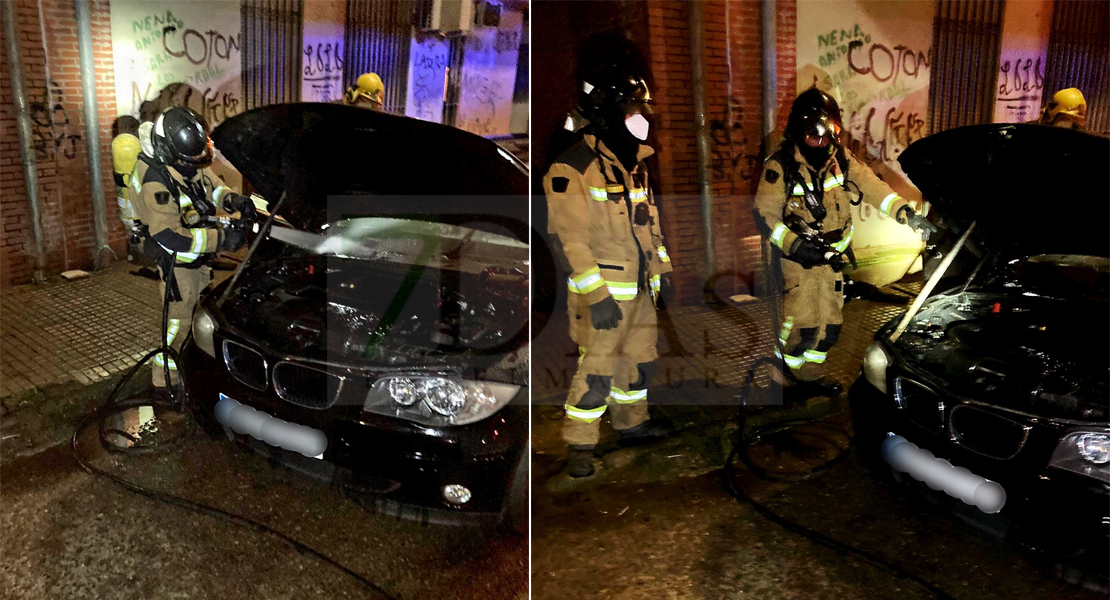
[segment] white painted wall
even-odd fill
[[[301,99],[305,102],[330,102],[341,99],[343,92],[343,46],[346,12],[346,0],[310,0],[304,3],[304,14],[302,34],[302,78]]]
[[[523,18],[520,12],[502,12],[500,26],[496,28],[489,27],[472,29],[468,34],[462,69],[462,79],[456,125],[460,128],[481,135],[505,135],[511,132],[510,122],[513,109],[513,95],[522,29]]]
[[[433,36],[424,36],[417,33],[411,41],[406,103],[406,116],[442,124],[445,86],[449,54],[449,44],[447,40],[440,40]]]
[[[240,80],[241,73],[240,10],[238,0],[211,0],[200,2],[177,0],[112,0],[110,13],[116,82],[116,98],[119,113],[138,117],[142,102],[157,99],[171,83],[184,83],[188,87],[176,90],[176,98],[204,115],[213,125],[242,111]]]

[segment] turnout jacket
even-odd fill
[[[781,149],[766,160],[754,203],[757,223],[773,244],[789,257],[792,244],[799,236],[785,224],[786,217],[796,215],[811,226],[817,222],[825,242],[841,253],[849,247],[854,230],[849,205],[862,194],[862,201],[869,203],[888,216],[894,216],[901,207],[910,204],[875,175],[871,169],[845,150],[843,166],[834,153],[818,171],[810,167],[797,148],[793,148],[795,169],[787,184],[782,157],[786,150]],[[825,217],[821,220],[807,205],[806,194],[812,194],[825,211]]]
[[[637,156],[638,163],[629,173],[605,145],[593,135],[585,134],[579,141],[558,157],[544,178],[549,220],[548,230],[557,254],[569,274],[568,286],[572,299],[581,297],[589,306],[610,296],[619,301],[633,300],[641,292],[651,293],[653,300],[658,293],[661,275],[672,270],[659,223],[659,213],[649,186],[647,168],[644,160],[654,153],[650,146],[640,145]]]
[[[186,227],[182,217],[184,211],[191,207],[197,209],[202,215],[207,214],[202,204],[206,203],[216,208],[227,209],[223,202],[232,196],[231,191],[211,168],[198,169],[192,178],[184,178],[174,167],[162,167],[141,154],[130,179],[134,210],[139,220],[147,226],[150,237],[168,254],[177,253],[177,266],[199,266],[205,262],[197,260],[204,255],[216,253],[220,245],[219,230],[213,227]]]

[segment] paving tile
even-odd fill
[[[28,390],[33,383],[40,386],[74,380],[86,385],[130,366],[142,355],[140,349],[146,345],[135,343],[157,331],[158,323],[157,282],[130,275],[131,265],[120,263],[88,278],[72,282],[55,282],[43,285],[16,286],[4,290],[0,297],[0,370],[4,374],[0,398]]]

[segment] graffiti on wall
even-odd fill
[[[730,194],[736,194],[738,189],[746,190],[753,179],[759,176],[762,167],[759,154],[749,151],[753,148],[749,142],[754,142],[754,148],[758,152],[760,139],[750,140],[742,122],[743,114],[743,105],[737,98],[730,98],[728,104],[718,119],[713,119],[710,123],[710,134],[712,142],[712,165],[714,181],[727,181],[730,185]]]
[[[77,131],[78,124],[71,122],[69,111],[66,107],[66,100],[63,88],[51,79],[48,83],[48,89],[44,89],[41,94],[28,94],[28,105],[32,127],[31,134],[31,143],[37,160],[47,160],[60,156],[66,159],[76,158],[78,144],[83,138]]]
[[[1000,60],[996,101],[996,121],[1009,122],[1023,122],[1035,119],[1038,115],[1044,87],[1044,56],[1016,56],[1004,57]]]
[[[891,48],[881,43],[873,43],[864,51],[865,41],[854,40],[848,43],[848,65],[855,72],[862,75],[871,75],[877,82],[884,83],[890,80],[892,84],[898,83],[899,76],[917,79],[924,69],[928,69],[931,62],[931,51],[916,50],[904,45],[896,45]]]
[[[927,135],[923,107],[916,106],[904,107],[893,103],[907,98],[921,87],[915,81],[927,71],[931,62],[931,51],[916,50],[901,44],[890,47],[880,43],[873,43],[865,50],[863,40],[849,41],[847,58],[849,67],[855,73],[868,77],[884,86],[872,90],[870,95],[861,97],[858,91],[850,90],[844,103],[846,115],[846,128],[851,135],[850,148],[856,156],[871,163],[880,162],[894,165],[899,154],[912,143]]]
[[[522,19],[520,13],[503,13],[501,25],[497,28],[484,28],[473,30],[468,34],[463,63],[458,111],[455,126],[480,135],[504,135],[509,133],[518,58],[521,41]]]
[[[437,123],[442,122],[444,103],[444,96],[449,47],[447,42],[431,37],[420,40],[414,38],[411,45],[408,93],[405,115],[412,117]]]
[[[798,92],[814,84],[833,94],[840,103],[851,148],[854,154],[882,175],[891,174],[905,181],[896,159],[909,145],[927,134],[927,99],[930,69],[932,62],[931,29],[915,26],[914,18],[921,23],[932,23],[931,7],[911,7],[922,14],[908,14],[909,8],[895,2],[879,3],[854,2],[847,5],[809,1],[799,3],[799,12],[806,12],[806,22],[799,17],[798,46]],[[844,23],[839,27],[829,27],[830,23]]]
[[[112,39],[115,62],[117,106],[120,113],[142,118],[171,104],[187,105],[202,114],[213,125],[242,111],[240,91],[241,59],[240,14],[238,3],[231,0],[191,3],[169,0],[151,0],[147,2],[117,2],[111,6]]]
[[[907,147],[928,134],[928,91],[933,60],[932,32],[935,4],[928,2],[900,2],[896,0],[855,0],[835,3],[816,0],[799,0],[797,23],[797,92],[814,85],[833,94],[841,106],[848,150],[900,194],[914,201],[921,197],[902,171],[897,159]],[[866,203],[851,208],[856,229],[852,244],[862,267],[852,273],[853,279],[882,286],[900,278],[913,266],[922,247],[920,236]]]
[[[304,43],[302,61],[303,68],[302,79],[303,83],[302,92],[302,99],[307,102],[331,102],[342,98],[343,63],[341,43],[337,41],[319,42],[312,43]]]

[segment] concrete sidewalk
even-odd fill
[[[67,439],[77,418],[109,392],[127,370],[157,345],[161,318],[157,281],[137,275],[138,266],[120,262],[80,280],[51,282],[46,284],[13,286],[0,293],[0,411],[2,438],[0,453],[4,460],[38,451]]]

